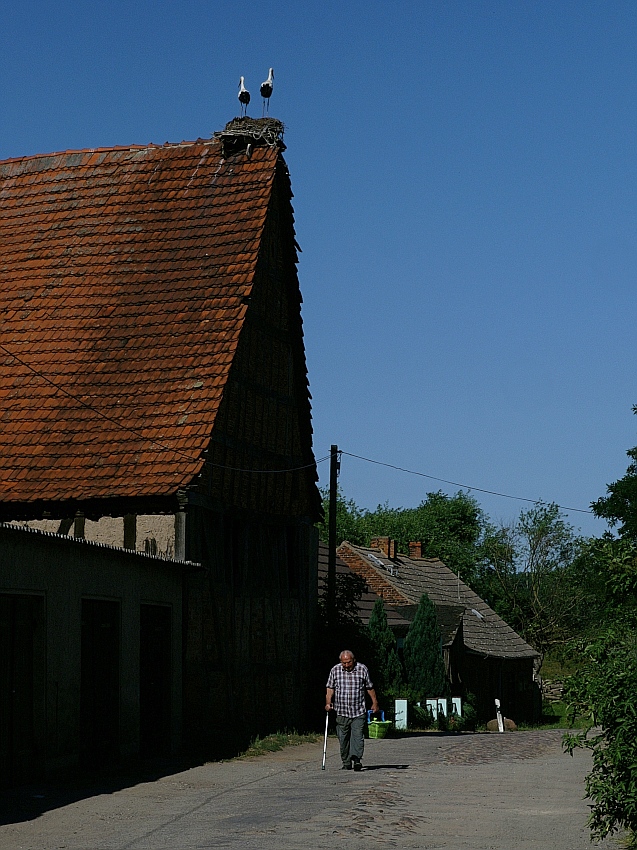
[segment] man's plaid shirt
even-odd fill
[[[326,687],[334,690],[334,707],[338,716],[357,717],[365,713],[365,692],[373,688],[367,667],[357,661],[352,671],[347,671],[340,663],[332,668],[329,675]]]

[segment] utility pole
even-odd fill
[[[327,600],[328,621],[331,625],[335,622],[336,606],[336,524],[337,502],[337,481],[340,464],[338,458],[338,449],[337,445],[332,445],[330,453],[330,480],[329,503],[328,542]]]

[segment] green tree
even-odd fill
[[[441,636],[436,618],[435,607],[427,594],[423,594],[404,642],[404,662],[409,688],[417,699],[446,696],[448,692],[448,683],[442,655]]]
[[[388,624],[383,600],[378,598],[375,603],[370,616],[368,627],[370,640],[374,654],[375,662],[373,677],[379,693],[386,697],[397,696],[400,691],[403,679],[402,666],[397,651],[396,639]]]
[[[360,620],[359,603],[366,588],[366,583],[361,577],[353,573],[345,574],[336,573],[336,616],[328,620],[328,614],[326,594],[327,589],[325,584],[318,598],[318,613],[315,630],[308,693],[318,694],[323,690],[329,669],[338,661],[339,653],[346,648],[353,651],[357,659],[367,664],[371,663],[374,656],[368,630]],[[320,725],[324,720],[324,715],[319,719],[322,712],[318,711],[318,705],[314,699],[307,709],[307,718],[314,718],[311,723]]]
[[[335,589],[336,605],[333,621],[329,622],[327,600],[327,586],[325,585],[318,601],[320,632],[321,643],[330,647],[332,655],[336,647],[340,647],[338,652],[345,648],[349,648],[357,654],[362,648],[364,652],[369,652],[369,636],[360,618],[359,603],[367,586],[363,578],[354,573],[341,574],[337,572]]]
[[[591,636],[595,633],[594,626],[598,624],[620,619],[634,608],[637,600],[637,542],[626,538],[615,538],[608,532],[599,539],[592,539],[586,543],[574,565],[575,581],[579,587],[586,591],[580,617],[582,626],[581,631]],[[585,628],[584,617],[589,621],[589,627]]]
[[[577,747],[591,749],[593,757],[593,767],[586,779],[586,794],[593,801],[589,823],[592,838],[600,840],[622,828],[629,832],[631,847],[637,847],[637,711],[635,705],[635,695],[637,691],[637,641],[634,630],[637,623],[634,619],[613,626],[591,643],[581,645],[579,653],[583,663],[579,671],[567,682],[566,695],[571,715],[588,718],[588,726],[584,731],[565,735],[563,741],[564,748],[570,753]]]
[[[346,540],[356,545],[366,545],[365,511],[359,508],[352,499],[346,499],[339,487],[337,495],[336,510],[336,521],[337,545]],[[318,526],[319,536],[323,542],[328,543],[329,516],[330,510],[329,489],[325,488],[321,490],[324,518]]]
[[[347,500],[339,490],[337,501],[337,545],[345,539],[356,545],[368,546],[374,536],[389,536],[397,542],[399,552],[407,554],[410,541],[421,542],[423,557],[438,558],[471,585],[477,575],[477,568],[480,558],[480,544],[487,521],[475,499],[461,491],[451,497],[441,492],[428,493],[425,499],[416,508],[392,508],[386,503],[371,511],[359,508],[353,500]],[[326,542],[329,516],[329,493],[323,490],[324,523],[319,526],[320,537]]]
[[[634,702],[637,689],[637,494],[637,447],[627,451],[632,461],[625,476],[607,487],[608,495],[592,505],[594,512],[607,520],[612,527],[618,526],[619,538],[607,533],[599,540],[589,542],[585,555],[589,573],[596,577],[595,589],[603,604],[606,616],[600,619],[611,624],[587,640],[580,640],[575,648],[579,661],[579,670],[567,683],[567,697],[572,714],[587,717],[589,726],[582,732],[566,735],[563,742],[567,751],[572,753],[576,746],[592,750],[593,769],[586,779],[586,792],[593,802],[589,822],[592,838],[601,839],[623,828],[629,832],[629,847],[637,848],[637,709]]]
[[[630,540],[637,541],[637,447],[628,450],[627,454],[631,460],[625,475],[617,481],[607,485],[607,496],[601,498],[591,505],[593,512],[599,517],[606,519],[611,527],[618,527],[619,536]],[[633,409],[633,413],[637,413],[637,404]]]
[[[503,618],[531,644],[542,653],[572,638],[584,589],[577,581],[576,561],[583,551],[584,541],[566,521],[557,505],[540,503],[520,513],[517,522],[489,529],[482,544],[483,562],[475,588]]]

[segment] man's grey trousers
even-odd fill
[[[340,752],[343,765],[349,765],[353,756],[356,760],[361,760],[364,752],[364,730],[366,719],[365,714],[353,718],[337,715],[336,720],[336,728],[337,734],[340,744]]]

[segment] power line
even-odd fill
[[[341,450],[341,453],[350,457],[374,464],[439,482],[445,483],[459,488],[483,493],[520,501],[528,502],[534,504],[541,504],[542,500],[521,497],[476,487],[451,481],[420,472],[393,465],[361,456]],[[563,510],[592,514],[592,510],[588,510],[557,505],[557,507]]]
[[[146,435],[141,431],[124,424],[89,404],[34,368],[29,364],[0,343],[0,349],[36,376],[75,402],[119,428],[144,440],[157,447],[188,459],[191,463],[197,459],[179,449],[168,446]],[[455,482],[427,474],[375,460],[341,450],[341,454],[370,463],[465,489],[519,501],[540,504],[541,500],[520,497]],[[210,467],[241,473],[287,473],[299,471],[315,467],[331,458],[329,454],[309,464],[283,469],[250,469],[238,468],[212,462],[206,459],[205,463]],[[594,513],[588,510],[557,505],[559,509],[589,514]]]
[[[168,446],[146,435],[141,431],[125,424],[94,407],[67,390],[23,360],[0,343],[0,349],[35,375],[78,404],[119,428],[151,444],[185,458],[192,462],[198,460],[187,453],[177,448]],[[330,458],[329,454],[312,463],[285,469],[243,469],[214,463],[206,459],[205,463],[210,467],[243,473],[290,473],[314,467]]]

